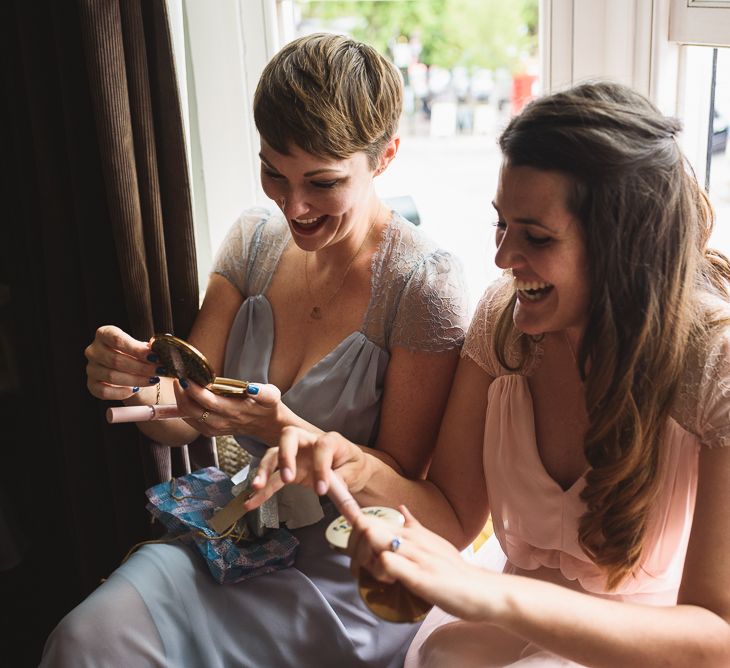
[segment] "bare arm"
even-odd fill
[[[279,447],[269,451],[262,461],[256,486],[260,491],[247,502],[247,509],[255,507],[284,484],[281,480],[311,485],[321,494],[327,493],[328,470],[335,468],[361,505],[394,505],[405,503],[419,516],[425,518],[429,527],[461,548],[469,543],[483,527],[489,513],[482,461],[482,448],[488,389],[492,379],[471,360],[462,358],[459,362],[438,437],[433,463],[427,480],[408,479],[398,473],[393,467],[338,434],[319,435],[296,429],[284,430]],[[397,461],[400,454],[390,454]],[[275,472],[278,467],[283,475]]]
[[[436,537],[415,525],[404,529],[402,546],[396,555],[385,547],[393,532],[376,537],[371,529],[369,538],[384,543],[376,569],[381,576],[399,579],[416,593],[436,603],[447,611],[468,621],[499,626],[559,655],[585,665],[600,667],[703,666],[730,666],[730,531],[730,448],[701,451],[698,493],[692,532],[677,606],[660,607],[607,600],[527,577],[495,574],[465,563]]]
[[[369,453],[391,465],[396,471],[409,478],[423,478],[430,462],[458,362],[458,350],[439,353],[425,353],[413,352],[401,347],[391,349],[391,356],[385,378],[378,439],[374,449],[366,449]]]

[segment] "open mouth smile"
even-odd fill
[[[302,234],[309,234],[313,233],[321,227],[328,217],[328,215],[323,215],[315,218],[301,219],[290,219],[291,224],[295,230]]]
[[[536,302],[545,298],[552,290],[554,286],[548,283],[539,281],[524,281],[516,279],[513,282],[518,293],[518,297],[527,301]]]

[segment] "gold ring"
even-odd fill
[[[209,417],[210,411],[208,410],[204,410],[199,419],[201,422],[205,423],[208,417]]]

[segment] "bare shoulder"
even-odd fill
[[[679,382],[671,415],[684,429],[697,436],[702,444],[711,448],[717,447],[730,446],[730,318],[717,321],[699,336],[694,337],[691,341],[686,354],[685,367]]]

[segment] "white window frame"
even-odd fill
[[[730,0],[672,0],[669,39],[675,42],[687,44],[710,46],[727,46],[730,42],[729,22]]]
[[[267,202],[258,177],[259,140],[254,123],[251,103],[256,84],[266,63],[281,46],[277,0],[167,0],[185,125],[193,202],[198,269],[202,297],[215,253],[230,226],[243,209]]]
[[[549,92],[593,78],[607,78],[630,85],[652,99],[664,113],[683,118],[684,130],[679,140],[695,170],[699,181],[704,183],[709,113],[710,66],[711,52],[688,54],[683,45],[730,46],[730,3],[716,0],[541,0],[541,44],[543,91]]]
[[[678,63],[678,50],[668,39],[670,0],[540,0],[540,30],[543,91],[550,92],[593,78],[607,78],[633,87],[654,100],[669,113],[674,113],[676,105],[676,88],[672,82],[676,78]]]

